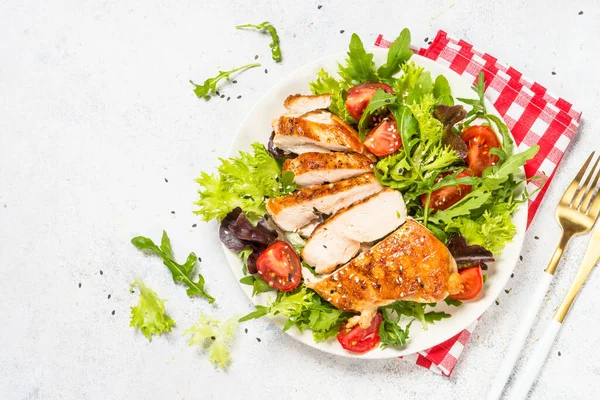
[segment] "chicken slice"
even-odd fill
[[[441,242],[427,229],[412,218],[408,218],[406,222],[392,234],[333,273],[316,282],[306,281],[307,286],[313,289],[334,306],[342,310],[361,314],[358,322],[362,328],[368,328],[372,317],[378,308],[389,304],[397,300],[403,300],[428,303],[441,301],[451,294],[458,294],[462,289],[462,283],[458,273],[456,263],[445,245]]]
[[[362,153],[372,157],[360,142],[356,131],[337,116],[327,111],[320,110],[306,113],[300,116],[294,116],[284,115],[273,121],[272,126],[275,133],[272,145],[285,151],[300,154],[309,151],[315,151],[314,147],[319,147],[325,151],[342,151]]]
[[[297,232],[301,237],[305,238],[309,238],[312,234],[319,224],[323,222],[323,218],[319,218],[312,221],[308,224],[298,229]]]
[[[332,94],[312,95],[303,95],[297,94],[288,96],[284,102],[284,107],[288,110],[288,114],[299,116],[308,112],[321,109],[327,109],[331,104]]]
[[[295,158],[285,160],[283,167],[283,172],[290,171],[294,173],[294,182],[300,187],[308,187],[325,183],[335,182],[363,174],[363,173],[372,172],[374,164],[368,157],[362,154],[337,152],[327,153],[320,153],[310,152],[302,154]]]
[[[317,227],[309,239],[301,254],[304,261],[315,268],[317,273],[321,274],[331,272],[339,265],[346,263],[360,251],[361,243],[372,242],[385,236],[396,229],[406,221],[407,213],[406,207],[400,191],[388,188],[339,211]]]
[[[329,215],[364,198],[381,191],[383,187],[371,172],[349,179],[329,184],[302,189],[285,196],[269,199],[266,204],[267,210],[276,224],[285,231],[294,231],[308,224],[318,217],[320,213]]]

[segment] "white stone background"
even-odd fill
[[[600,75],[597,71],[600,3],[593,1],[367,1],[315,0],[295,1],[28,1],[0,0],[0,319],[0,399],[142,399],[311,398],[482,399],[519,322],[538,273],[544,268],[560,235],[552,215],[558,199],[590,150],[599,148]],[[227,373],[215,370],[204,355],[187,346],[181,334],[203,311],[220,318],[250,311],[251,305],[228,270],[212,223],[202,223],[192,212],[197,188],[193,180],[201,170],[212,170],[227,150],[243,118],[260,95],[296,68],[320,57],[345,50],[352,31],[369,43],[381,32],[392,38],[404,27],[410,27],[416,46],[442,28],[506,62],[576,105],[584,113],[581,131],[569,150],[526,239],[515,275],[496,304],[485,314],[450,379],[400,360],[364,361],[323,354],[291,339],[266,320],[248,322],[248,334],[241,331],[233,349],[234,362]],[[567,320],[531,397],[538,399],[593,399],[600,393],[599,274],[591,276]],[[182,287],[176,286],[158,259],[144,256],[128,242],[138,233],[158,239],[163,228],[169,232],[179,258],[194,250],[203,259],[201,270],[207,280],[207,289],[219,300],[214,308],[201,299],[188,300]],[[138,298],[127,291],[134,275],[139,275],[167,301],[167,309],[178,325],[174,332],[150,342],[129,327],[129,308]],[[587,241],[577,237],[569,247],[528,344],[529,352],[573,277]],[[214,99],[208,102],[196,98],[187,79],[203,80],[217,71],[252,62],[256,54],[263,67],[238,75],[239,83],[220,90],[232,100]],[[284,61],[280,66],[271,60],[266,36],[234,30],[236,24],[270,20],[280,32]]]

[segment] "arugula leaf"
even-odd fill
[[[393,347],[403,347],[408,339],[410,334],[410,326],[414,320],[410,321],[403,329],[399,324],[400,323],[401,315],[394,317],[390,315],[389,311],[385,310],[380,310],[384,320],[380,326],[380,331],[379,331],[381,343],[381,348],[392,346]]]
[[[406,63],[409,60],[413,53],[410,47],[411,38],[409,29],[405,28],[391,45],[388,51],[387,60],[385,64],[379,67],[377,73],[381,79],[388,79],[400,71],[402,65]]]
[[[274,291],[275,289],[268,285],[264,280],[257,276],[250,275],[242,278],[239,282],[248,285],[253,286],[253,291],[252,296],[256,296],[257,294],[270,291]]]
[[[351,86],[362,83],[369,82],[378,82],[379,80],[374,68],[373,54],[366,52],[359,36],[354,33],[352,35],[349,47],[348,57],[346,60],[346,66],[339,65],[339,75]]]
[[[261,66],[257,63],[253,63],[255,64],[250,64],[237,68],[227,71],[219,71],[219,74],[215,77],[206,79],[202,85],[198,85],[191,80],[189,82],[195,86],[194,91],[198,98],[203,98],[206,100],[210,100],[210,95],[216,92],[216,87],[218,82],[224,78],[228,80],[230,79],[230,75],[237,72],[245,70],[251,68]]]
[[[446,319],[451,317],[451,315],[444,312],[439,312],[431,311],[424,314],[424,320],[428,323],[434,323],[443,319]]]
[[[329,75],[323,68],[317,74],[317,79],[309,84],[312,93],[316,95],[326,94],[330,94],[332,98],[331,104],[328,110],[337,115],[346,122],[353,125],[356,121],[349,113],[345,105],[347,91],[351,85],[341,80],[337,80]]]
[[[178,264],[173,258],[171,246],[167,233],[163,230],[161,243],[161,247],[157,247],[151,239],[140,236],[135,237],[130,241],[134,246],[140,250],[148,250],[159,256],[163,261],[164,265],[168,267],[172,275],[173,281],[185,284],[188,288],[186,292],[188,296],[199,295],[205,297],[211,305],[216,300],[204,290],[205,282],[204,277],[200,274],[195,282],[191,276],[193,270],[196,264],[197,258],[193,252],[189,254],[185,264]]]
[[[175,322],[166,314],[164,305],[165,301],[158,298],[156,292],[146,285],[141,279],[136,277],[131,285],[130,291],[136,285],[140,291],[139,301],[137,305],[131,308],[131,313],[130,326],[136,328],[140,329],[146,338],[151,341],[152,335],[159,335],[165,332],[171,332],[171,327],[175,326]]]
[[[535,145],[520,153],[513,155],[501,164],[492,167],[488,167],[483,173],[484,180],[483,184],[486,189],[492,190],[497,189],[500,185],[508,179],[510,175],[520,172],[520,168],[529,160],[532,159],[539,150],[539,145]]]
[[[502,144],[502,149],[508,158],[513,154],[514,148],[514,143],[507,126],[501,119],[494,115],[490,114],[486,114],[485,117],[490,120],[495,124],[503,139]]]
[[[221,164],[218,168],[218,173],[210,175],[203,171],[196,181],[201,187],[198,193],[200,198],[195,204],[201,208],[193,212],[200,215],[206,221],[213,219],[221,220],[236,207],[240,207],[250,219],[258,219],[266,214],[265,198],[278,197],[295,191],[296,185],[291,182],[291,174],[281,175],[281,168],[275,159],[262,144],[252,143],[254,154],[241,151],[239,156],[226,159],[220,159]]]
[[[442,104],[450,106],[454,106],[454,100],[451,94],[451,89],[447,80],[443,75],[439,75],[436,79],[433,88],[433,94],[437,100],[438,104]]]
[[[373,114],[378,110],[385,107],[395,104],[396,98],[394,94],[387,93],[381,89],[377,89],[377,90],[367,106],[364,110],[361,118],[358,124],[359,132],[359,138],[361,142],[364,141],[369,129],[370,120]]]
[[[197,346],[208,351],[209,359],[213,365],[225,368],[229,365],[232,360],[229,347],[238,326],[237,317],[231,317],[224,321],[221,321],[208,317],[203,313],[201,313],[199,320],[192,326],[185,331],[183,335],[191,335],[188,346]]]
[[[460,306],[463,304],[461,301],[452,299],[449,297],[447,297],[444,301],[447,305],[459,307]]]
[[[262,23],[254,25],[255,24],[247,24],[236,26],[236,29],[253,28],[257,29],[260,31],[267,33],[271,35],[272,41],[270,44],[271,51],[273,60],[280,63],[282,58],[281,53],[280,44],[280,40],[275,27],[270,23],[271,22],[266,21]]]

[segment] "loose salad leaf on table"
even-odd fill
[[[199,320],[192,326],[185,331],[183,335],[190,335],[189,346],[198,346],[204,349],[208,352],[211,363],[222,368],[226,368],[231,361],[230,346],[238,326],[237,317],[231,317],[223,321],[221,321],[208,317],[203,313],[201,313]]]
[[[275,27],[270,23],[270,22],[266,21],[260,24],[248,24],[240,25],[236,26],[236,29],[254,28],[260,31],[268,33],[271,37],[272,41],[270,44],[271,51],[273,60],[277,62],[281,62],[282,57],[281,53],[280,42],[279,36]]]
[[[198,98],[203,98],[206,100],[210,100],[211,94],[215,94],[217,91],[217,84],[223,79],[229,80],[231,75],[235,73],[240,72],[247,69],[257,67],[261,65],[258,63],[252,63],[227,71],[219,71],[218,75],[212,78],[207,79],[200,85],[195,83],[191,80],[189,81],[194,87],[194,92]]]
[[[138,305],[131,307],[131,313],[130,326],[140,329],[146,338],[151,341],[153,335],[160,335],[166,332],[171,332],[171,327],[175,326],[175,322],[167,315],[164,304],[165,300],[160,299],[154,290],[149,287],[139,278],[135,278],[134,282],[131,285],[131,291],[136,285],[140,292]]]

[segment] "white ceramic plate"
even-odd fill
[[[344,350],[335,339],[326,342],[314,343],[310,330],[300,334],[295,327],[285,332],[299,341],[325,352],[344,356],[371,359],[393,358],[422,351],[438,344],[456,335],[485,312],[498,296],[510,278],[520,253],[525,232],[527,216],[527,206],[521,206],[512,218],[517,228],[517,233],[512,242],[508,244],[497,261],[489,266],[488,274],[489,278],[477,300],[466,302],[460,307],[451,307],[442,302],[435,308],[453,315],[452,317],[429,325],[428,330],[423,330],[418,322],[412,325],[409,340],[405,348],[399,349],[394,348],[376,349],[362,355],[355,355]],[[300,68],[277,84],[262,97],[251,110],[248,116],[242,124],[230,150],[229,156],[236,156],[239,150],[250,150],[250,143],[257,142],[267,144],[271,129],[271,120],[284,112],[283,101],[289,95],[298,93],[310,95],[309,82],[316,80],[316,73],[322,68],[333,74],[337,71],[337,64],[345,59],[346,55],[342,53],[319,60]],[[429,71],[433,79],[442,74],[448,79],[454,97],[472,98],[476,96],[469,82],[462,79],[460,75],[426,58],[415,55],[410,59]],[[229,265],[237,281],[243,277],[241,261],[231,252],[223,246]],[[262,294],[256,297],[251,296],[252,288],[247,285],[239,284],[254,304],[266,304],[269,294]],[[387,51],[375,47],[372,51],[376,65],[381,65],[386,61]],[[486,100],[487,111],[502,118],[491,103]],[[280,317],[272,320],[282,328],[286,318]]]

